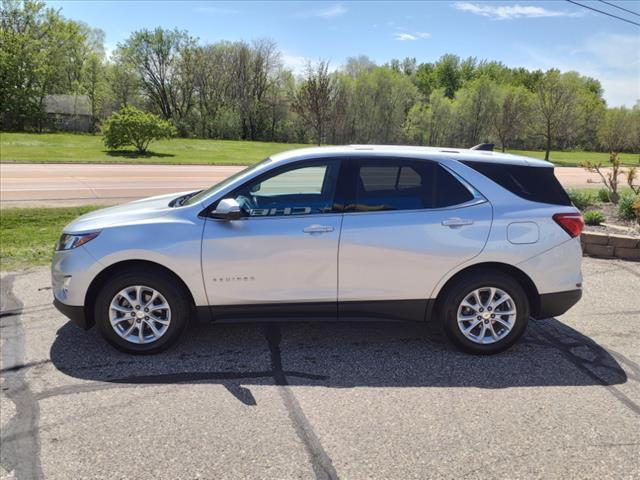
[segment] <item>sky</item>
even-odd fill
[[[384,63],[393,58],[415,57],[418,62],[433,62],[446,53],[500,61],[508,66],[541,69],[557,68],[563,71],[573,70],[598,79],[603,84],[605,98],[609,106],[633,106],[640,97],[640,27],[586,9],[566,1],[450,1],[398,2],[370,1],[314,2],[310,1],[270,2],[156,1],[104,1],[52,0],[47,3],[68,18],[85,22],[105,31],[107,52],[112,51],[135,30],[159,27],[184,29],[204,43],[269,38],[276,41],[281,51],[284,64],[298,73],[302,72],[307,61],[327,60],[336,69],[349,57],[365,55],[378,63]],[[584,4],[640,23],[640,1],[607,0],[621,7],[638,12],[637,16],[598,1],[580,0]]]

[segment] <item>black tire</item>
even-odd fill
[[[111,345],[124,352],[131,354],[153,354],[165,350],[177,341],[187,324],[190,312],[190,307],[188,294],[181,285],[176,282],[174,278],[161,271],[152,270],[143,272],[139,271],[122,272],[107,280],[98,293],[95,303],[94,311],[96,323],[102,335]],[[154,289],[164,297],[170,308],[171,316],[168,327],[162,336],[158,339],[149,343],[134,344],[128,341],[117,334],[111,325],[109,314],[111,301],[121,290],[136,285],[143,285]]]
[[[443,328],[447,337],[458,349],[472,354],[487,355],[501,352],[512,346],[525,332],[530,314],[530,307],[527,295],[521,285],[513,278],[507,274],[498,271],[484,270],[477,270],[461,277],[449,285],[438,300],[438,313],[441,319]],[[494,343],[486,344],[476,343],[465,336],[459,327],[457,318],[459,306],[468,294],[483,287],[496,287],[507,293],[513,300],[516,309],[515,322],[507,335]]]

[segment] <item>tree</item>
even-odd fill
[[[133,105],[138,104],[140,85],[140,81],[135,66],[131,65],[127,60],[120,55],[116,54],[113,63],[106,66],[106,79],[109,90],[109,94],[113,102],[113,109],[117,110],[124,106]]]
[[[101,58],[96,53],[92,53],[84,65],[82,78],[83,88],[90,100],[92,121],[94,130],[99,117],[100,117],[108,92],[108,86],[105,77],[105,69]]]
[[[616,154],[622,151],[629,145],[630,133],[633,129],[632,120],[632,115],[630,111],[623,107],[618,108],[611,108],[607,110],[597,132],[597,137],[601,145],[608,151]]]
[[[0,126],[4,129],[14,129],[37,128],[40,132],[44,127],[44,102],[47,95],[58,93],[80,93],[81,74],[86,57],[78,52],[90,52],[88,35],[93,31],[85,25],[65,19],[52,9],[46,9],[44,2],[33,0],[26,0],[22,2],[3,0],[0,13]],[[96,42],[101,42],[98,35]]]
[[[214,120],[221,108],[230,102],[232,83],[232,69],[233,45],[226,43],[219,43],[202,47],[197,47],[194,52],[195,68],[194,72],[195,92],[195,99],[198,111],[200,127],[200,136],[210,138],[213,134]]]
[[[328,69],[330,64],[326,61],[319,61],[315,66],[308,64],[306,70],[306,77],[295,96],[292,106],[295,112],[299,114],[305,123],[313,129],[316,142],[320,146],[325,137],[332,110],[332,102],[335,86]]]
[[[462,81],[460,69],[460,60],[458,56],[450,54],[444,54],[435,65],[434,72],[438,89],[439,88],[443,88],[445,94],[448,98],[453,99],[457,90],[461,87]]]
[[[120,44],[118,54],[137,69],[141,83],[143,92],[165,119],[172,119],[178,122],[188,115],[192,106],[193,80],[190,76],[191,72],[190,56],[191,50],[195,45],[195,40],[183,31],[158,28],[152,31],[145,29],[133,33],[124,43]]]
[[[106,147],[111,150],[119,149],[125,146],[134,145],[138,153],[145,153],[151,141],[168,138],[176,135],[176,128],[168,122],[155,115],[140,110],[131,106],[121,108],[120,112],[113,113],[105,122],[104,127],[104,142]]]
[[[575,122],[577,97],[575,89],[567,77],[556,70],[548,70],[537,85],[536,94],[537,99],[535,112],[539,126],[539,134],[545,139],[545,160],[549,160],[550,152],[557,138],[563,134],[567,128]]]
[[[509,143],[523,134],[527,126],[527,121],[530,117],[532,104],[532,94],[523,87],[503,86],[498,90],[496,111],[492,118],[492,124],[495,132],[500,142],[502,151],[504,152]]]
[[[490,128],[492,121],[495,117],[498,105],[496,85],[486,77],[482,77],[469,83],[470,84],[459,91],[457,101],[458,129],[463,145],[470,147],[486,140],[490,132]]]

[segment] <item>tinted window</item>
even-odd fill
[[[473,200],[474,196],[458,179],[443,167],[437,165],[436,170],[437,174],[436,178],[436,182],[435,208],[440,208],[457,205]]]
[[[437,208],[460,204],[473,199],[473,194],[453,176],[443,168],[433,162],[412,160],[396,159],[390,160],[378,159],[360,161],[356,173],[356,194],[355,205],[350,205],[347,210],[356,211],[370,211],[403,210]]]
[[[531,201],[559,205],[572,205],[569,197],[554,175],[554,169],[549,167],[534,167],[504,164],[480,162],[462,162],[466,165],[481,173],[512,193],[520,197]]]
[[[264,175],[257,179],[249,182],[235,192],[230,196],[236,199],[247,216],[256,217],[299,215],[325,213],[332,211],[333,198],[339,165],[338,161],[330,160],[323,162],[316,162],[287,169]]]

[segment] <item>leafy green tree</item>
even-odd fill
[[[3,0],[0,12],[0,120],[2,129],[24,129],[33,126],[40,131],[44,126],[44,102],[47,95],[55,93],[79,93],[83,58],[78,57],[73,53],[83,50],[90,30],[86,26],[65,19],[54,10],[45,8],[44,2],[33,0],[26,0],[22,2]]]
[[[533,100],[533,94],[523,87],[517,86],[504,85],[498,89],[497,96],[497,106],[495,114],[492,117],[492,124],[495,132],[500,142],[502,151],[506,149],[513,140],[524,135],[527,128],[527,122],[531,115]]]
[[[105,70],[105,78],[109,92],[108,96],[112,102],[112,109],[117,110],[124,106],[133,105],[139,105],[140,80],[136,68],[120,55],[116,54],[113,62],[104,66]]]
[[[498,108],[497,88],[496,84],[486,77],[481,77],[471,82],[465,87],[460,90],[456,99],[457,105],[458,129],[462,144],[465,146],[470,147],[488,139],[492,122],[497,112]]]
[[[538,134],[544,138],[545,144],[545,160],[549,160],[550,153],[555,141],[565,133],[575,123],[577,111],[577,94],[575,86],[566,74],[562,74],[557,70],[548,70],[538,83],[536,90],[536,98],[535,119],[538,125]]]
[[[177,131],[172,124],[151,113],[144,112],[132,106],[128,106],[123,108],[118,112],[113,113],[104,123],[104,142],[106,147],[111,150],[116,150],[131,145],[135,147],[138,153],[145,153],[151,141],[174,137]]]
[[[106,80],[104,63],[98,54],[92,53],[85,63],[82,76],[83,90],[89,98],[91,107],[91,113],[94,130],[97,122],[102,115],[103,110],[108,94],[108,85]]]
[[[629,145],[629,141],[631,137],[630,133],[633,128],[633,123],[632,112],[624,107],[618,108],[611,108],[607,110],[601,123],[597,133],[599,142],[608,151],[616,154],[622,151]]]
[[[434,72],[438,89],[439,88],[443,88],[446,96],[451,99],[453,99],[457,90],[461,87],[462,82],[462,78],[460,70],[460,60],[458,56],[450,54],[445,54],[436,62]]]

